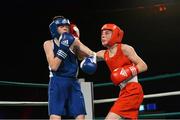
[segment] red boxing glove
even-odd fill
[[[78,28],[75,24],[71,23],[70,26],[70,33],[74,36],[79,38],[80,36],[80,32]]]
[[[114,84],[117,85],[118,85],[125,80],[126,80],[132,76],[134,76],[138,74],[138,72],[139,72],[137,67],[135,66],[124,66],[126,67],[118,68],[112,71],[111,75],[111,79]]]

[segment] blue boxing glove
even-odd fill
[[[90,74],[90,75],[95,73],[95,72],[97,68],[96,57],[96,53],[95,55],[87,57],[81,62],[80,67],[84,73]]]
[[[69,47],[71,46],[75,39],[72,35],[72,34],[66,32],[64,33],[60,36],[59,41],[60,45],[59,43],[59,48],[56,54],[56,55],[59,59],[64,60],[67,56],[67,52],[69,51]]]

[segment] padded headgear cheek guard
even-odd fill
[[[109,24],[111,23],[103,25],[103,28],[102,26],[101,31],[106,30],[111,30],[112,31],[112,35],[110,40],[109,41],[107,45],[111,47],[112,46],[116,43],[121,43],[124,33],[123,30],[120,29],[117,25],[113,24]]]
[[[53,20],[49,26],[50,31],[51,35],[51,36],[53,39],[56,38],[58,39],[60,35],[57,30],[58,27],[61,26],[66,25],[70,25],[70,23],[68,19],[64,18],[55,18],[57,19]]]

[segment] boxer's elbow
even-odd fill
[[[52,71],[57,71],[59,67],[61,62],[53,62],[49,64],[50,67]]]
[[[57,71],[58,69],[58,67],[54,65],[51,65],[50,67],[52,71]]]
[[[138,73],[144,72],[148,70],[148,68],[147,64],[143,62],[143,63],[137,65],[138,70],[139,72]]]
[[[142,67],[142,72],[144,72],[148,70],[148,67],[146,63],[143,63],[141,69]]]

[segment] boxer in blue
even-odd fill
[[[45,41],[43,45],[50,71],[50,79],[48,89],[48,110],[50,118],[50,120],[58,120],[62,119],[62,116],[68,116],[72,117],[76,119],[85,119],[86,112],[83,94],[82,93],[79,82],[77,81],[78,69],[79,69],[78,62],[78,58],[84,58],[88,59],[85,61],[84,59],[84,64],[83,68],[87,73],[91,74],[95,72],[96,68],[95,52],[94,52],[84,45],[79,39],[79,31],[77,27],[78,26],[71,25],[68,19],[62,16],[55,16],[51,24],[49,26],[52,38],[53,39]],[[86,70],[86,69],[90,69],[91,70]]]

